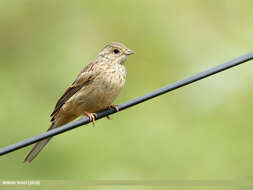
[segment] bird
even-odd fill
[[[127,74],[125,64],[128,57],[134,53],[131,49],[127,48],[123,43],[117,42],[113,42],[106,45],[92,61],[79,73],[74,81],[64,92],[57,102],[51,116],[51,124],[48,131],[68,123],[80,116],[87,116],[94,125],[96,116],[96,112],[112,107],[118,110],[117,106],[112,104],[114,100],[118,97],[125,83]],[[23,162],[31,162],[36,157],[52,138],[53,137],[48,138],[37,142],[26,156]]]

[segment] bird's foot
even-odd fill
[[[113,104],[109,106],[108,109],[113,108],[118,112],[119,110],[118,106]],[[108,116],[110,115],[106,116],[107,119],[110,120],[112,119]]]
[[[95,120],[97,116],[97,114],[96,113],[84,112],[84,113],[88,118],[89,116],[90,122],[92,122],[94,128],[95,124]]]
[[[114,108],[118,113],[119,109],[118,106],[113,104],[108,107],[109,108]]]

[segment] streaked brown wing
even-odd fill
[[[76,92],[82,88],[82,86],[77,86],[75,87],[69,87],[60,98],[57,103],[54,110],[51,114],[50,116],[53,117],[59,110],[64,104],[64,103],[72,97]]]
[[[99,73],[95,73],[93,69],[93,67],[96,62],[92,62],[86,66],[79,74],[76,79],[72,84],[71,86],[67,88],[63,94],[59,99],[57,102],[54,110],[50,116],[51,118],[52,116],[53,118],[56,114],[65,103],[77,92],[84,86],[89,84],[97,75]],[[54,119],[52,118],[51,122]]]

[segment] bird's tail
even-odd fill
[[[31,150],[27,155],[24,160],[24,162],[31,162],[41,151],[47,144],[52,138],[53,137],[49,137],[49,138],[42,140],[36,143]],[[52,123],[48,130],[50,130],[55,127],[54,123]]]

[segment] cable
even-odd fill
[[[249,53],[234,59],[202,72],[196,74],[184,79],[169,85],[153,91],[149,93],[126,102],[118,105],[118,111],[122,111],[123,110],[143,102],[161,95],[192,83],[220,72],[228,69],[248,61],[253,59],[253,52]],[[10,145],[0,149],[0,156],[27,146],[52,136],[58,135],[67,131],[89,123],[90,121],[88,117],[85,117],[75,121],[67,124],[57,128],[51,130],[30,138],[26,139],[15,144]],[[97,113],[96,121],[97,120],[114,113],[117,112],[114,108],[109,108],[111,109],[104,110]]]

